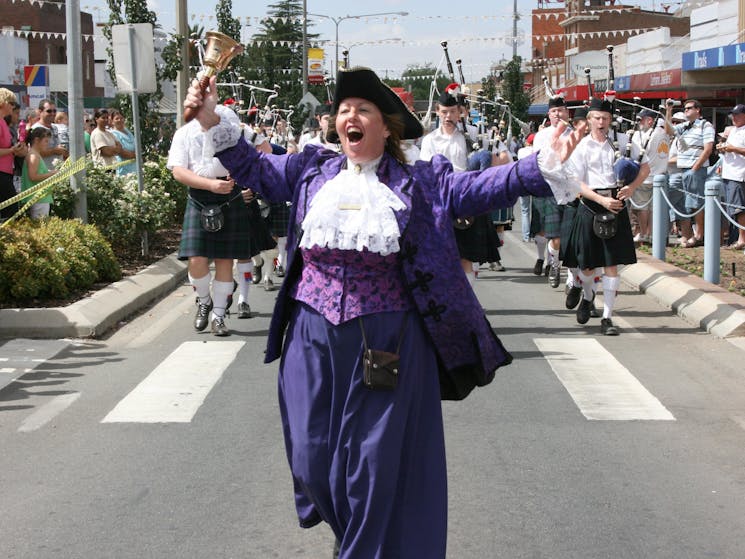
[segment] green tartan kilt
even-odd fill
[[[540,228],[538,232],[543,231],[546,239],[559,238],[561,234],[562,210],[552,195],[547,197],[533,197],[533,207],[536,209],[539,216]]]
[[[185,260],[194,255],[214,259],[247,259],[251,257],[249,211],[240,194],[240,187],[236,187],[230,194],[221,195],[198,189],[189,189],[189,198],[186,205],[184,217],[178,259]],[[224,217],[224,224],[221,230],[216,232],[208,232],[203,229],[200,222],[201,209],[193,199],[204,205],[229,203],[221,207]]]

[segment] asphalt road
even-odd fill
[[[724,341],[697,330],[642,294],[621,292],[615,318],[623,333],[617,338],[599,337],[599,318],[581,327],[563,305],[563,291],[532,275],[533,248],[511,235],[502,255],[507,272],[482,272],[475,288],[488,316],[516,360],[487,387],[477,390],[465,402],[444,402],[449,474],[448,559],[585,559],[668,558],[745,558],[745,347],[741,340]],[[192,331],[193,295],[185,285],[104,340],[11,340],[0,346],[0,368],[29,370],[0,392],[0,500],[0,557],[29,559],[98,558],[329,558],[334,540],[327,528],[298,529],[279,423],[276,393],[276,364],[264,365],[262,359],[274,293],[251,289],[252,320],[228,319],[234,335],[223,339]],[[223,363],[215,368],[202,362],[204,353]]]

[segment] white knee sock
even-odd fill
[[[214,280],[213,283],[213,305],[212,318],[225,316],[228,298],[228,296],[232,294],[233,290],[233,281],[226,282]]]
[[[210,292],[211,273],[210,275],[209,271],[206,275],[200,278],[194,278],[189,272],[188,276],[191,284],[199,299],[200,303],[207,304],[211,301]]]
[[[620,279],[618,276],[614,277],[603,276],[602,280],[603,288],[603,295],[604,303],[603,318],[611,318],[613,309],[614,306],[618,288],[620,283]]]
[[[264,266],[262,271],[263,275],[262,282],[264,279],[268,279],[273,270],[273,265],[274,259],[277,255],[277,248],[266,250],[261,252],[261,257],[264,262]]]
[[[253,263],[251,261],[247,262],[238,262],[237,266],[239,290],[239,303],[247,302],[249,292],[249,288],[252,282]]]
[[[570,287],[581,287],[582,283],[578,273],[580,273],[578,268],[570,268],[567,275],[567,279],[566,284]]]
[[[551,243],[549,242],[547,247],[548,249],[549,259],[550,263],[554,264],[558,264],[559,262],[559,250],[552,247]]]
[[[592,301],[594,297],[595,288],[594,275],[594,271],[593,269],[589,275],[585,275],[583,271],[579,271],[579,278],[580,276],[583,292],[583,297],[585,300]]]
[[[277,255],[278,266],[285,268],[286,258],[286,253],[287,237],[280,237],[277,239],[277,243],[278,257]]]
[[[537,235],[534,237],[537,251],[537,258],[545,261],[545,252],[547,240],[544,236]]]

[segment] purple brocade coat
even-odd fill
[[[452,226],[454,218],[481,214],[513,205],[520,195],[549,196],[552,192],[539,171],[535,154],[514,163],[480,171],[456,173],[444,157],[436,156],[429,162],[419,161],[413,166],[403,165],[386,153],[379,164],[377,175],[406,205],[405,210],[395,212],[401,233],[399,256],[404,286],[412,298],[437,355],[442,399],[463,399],[475,387],[490,383],[497,367],[511,363],[512,358],[493,331],[461,267]],[[287,247],[287,273],[278,297],[269,332],[265,362],[270,362],[280,357],[283,340],[293,305],[287,294],[301,276],[302,259],[296,250],[302,233],[300,228],[310,201],[323,185],[340,171],[346,163],[347,157],[315,146],[309,146],[300,154],[276,156],[259,153],[241,138],[238,145],[216,154],[237,183],[247,185],[269,201],[292,201]]]

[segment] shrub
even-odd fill
[[[113,244],[120,246],[139,245],[142,233],[146,232],[151,234],[162,228],[170,226],[181,221],[186,201],[186,189],[172,178],[171,172],[165,167],[166,159],[160,156],[157,161],[145,163],[143,170],[144,191],[139,193],[137,178],[134,174],[118,176],[94,166],[90,162],[87,166],[85,182],[87,194],[88,222],[97,225],[102,234]],[[74,213],[75,196],[68,182],[55,190],[52,214],[64,218],[72,218]]]
[[[110,246],[94,226],[82,224],[79,220],[61,220],[56,217],[38,221],[23,219],[6,228],[0,229],[0,302],[16,302],[38,298],[65,298],[72,292],[84,290],[99,281],[115,281],[121,277],[121,272]]]

